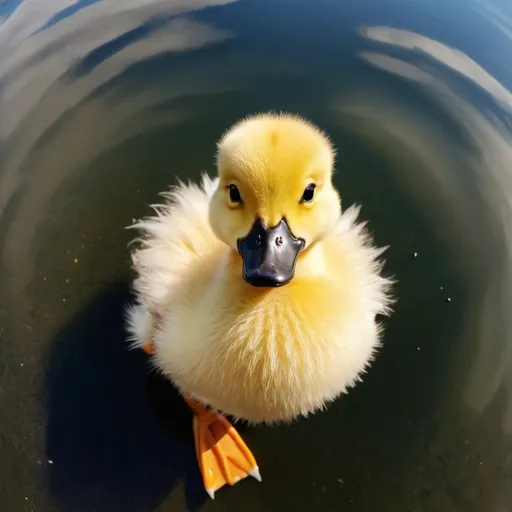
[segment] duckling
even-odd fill
[[[218,175],[213,179],[204,173],[201,184],[182,183],[162,194],[166,202],[154,206],[157,215],[140,220],[131,226],[141,233],[132,254],[135,300],[126,313],[130,344],[148,351],[155,367],[174,383],[194,412],[193,426],[196,452],[206,492],[211,496],[226,483],[232,485],[250,475],[261,481],[259,468],[253,455],[225,415],[255,423],[289,422],[323,408],[358,382],[374,358],[380,344],[381,328],[376,317],[392,312],[391,279],[383,275],[383,248],[376,248],[363,223],[357,222],[359,207],[352,206],[342,213],[340,197],[332,182],[335,152],[329,137],[312,123],[296,115],[266,113],[247,117],[230,128],[218,142],[216,160]]]

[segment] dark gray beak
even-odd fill
[[[257,219],[248,235],[244,238],[238,240],[238,250],[243,260],[243,277],[247,283],[257,287],[277,287],[285,285],[293,279],[295,271],[295,266],[298,256],[304,245],[305,241],[294,237],[284,217],[274,228],[267,228],[261,219]]]

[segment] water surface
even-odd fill
[[[9,1],[0,4],[0,422],[0,508],[4,511],[262,511],[303,510],[507,512],[512,509],[512,323],[511,276],[512,196],[511,94],[512,10],[506,1],[283,0]],[[125,350],[122,309],[129,298],[128,224],[148,212],[158,193],[180,179],[197,179],[203,170],[214,173],[215,142],[226,128],[244,115],[269,110],[297,112],[328,131],[338,149],[336,180],[345,207],[358,202],[378,244],[388,246],[386,271],[398,278],[396,312],[386,323],[385,346],[362,384],[324,412],[285,427],[244,429],[243,434],[259,460],[264,482],[246,481],[218,492],[214,502],[205,499],[194,457],[188,412],[166,383],[149,374],[144,355]]]

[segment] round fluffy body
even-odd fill
[[[134,346],[143,346],[153,335],[155,352],[152,358],[154,365],[174,382],[181,392],[223,412],[255,423],[285,421],[314,412],[355,384],[371,362],[380,343],[380,330],[376,315],[389,313],[391,281],[382,275],[381,249],[375,248],[363,224],[357,223],[358,207],[352,207],[340,214],[338,196],[331,184],[333,153],[330,143],[315,127],[295,117],[260,116],[237,124],[220,142],[218,157],[228,168],[219,163],[219,177],[213,180],[204,174],[201,185],[181,183],[165,195],[165,203],[156,207],[156,216],[140,220],[133,226],[140,231],[139,245],[132,255],[137,276],[133,285],[138,300],[128,311],[129,333]],[[239,231],[236,236],[245,235],[256,215],[292,218],[291,230],[300,236],[302,228],[307,245],[297,262],[295,278],[282,288],[254,288],[242,279],[242,260],[232,245],[237,242],[223,226],[231,221]],[[247,200],[239,211],[226,203],[226,188],[233,176],[233,166],[238,166],[236,178]],[[318,184],[318,197],[309,210],[300,210],[299,201],[291,200],[313,178]],[[300,166],[288,146],[293,143],[303,148],[304,166]],[[265,180],[273,184],[262,190]]]

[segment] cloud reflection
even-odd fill
[[[229,38],[233,35],[187,16],[200,9],[229,3],[234,0],[123,0],[104,0],[84,6],[72,15],[51,23],[63,9],[69,8],[74,2],[54,0],[50,2],[24,2],[0,24],[0,45],[2,52],[0,63],[0,111],[0,142],[3,152],[2,172],[0,176],[0,212],[4,212],[17,191],[24,190],[17,198],[17,220],[19,228],[9,233],[1,256],[6,264],[15,262],[21,276],[19,286],[28,281],[33,271],[29,247],[45,206],[64,180],[106,150],[152,127],[179,122],[189,115],[185,110],[161,112],[155,107],[183,96],[223,92],[233,87],[214,77],[203,77],[193,70],[182,73],[169,83],[169,77],[161,83],[151,81],[134,90],[116,85],[115,99],[104,86],[123,74],[132,66],[165,54],[195,51]],[[107,55],[86,73],[74,73],[78,65],[95,50],[118,38],[135,33],[145,27],[138,35]],[[27,160],[31,158],[40,138],[64,119],[66,129],[60,128],[58,137],[49,139],[37,160],[37,169],[27,169]],[[103,115],[108,107],[108,116]],[[62,150],[68,147],[73,151]]]
[[[461,51],[425,36],[404,30],[380,26],[362,28],[362,35],[375,41],[411,50],[419,51],[430,57],[439,63],[444,65],[466,77],[491,95],[495,99],[512,110],[512,94],[497,80],[475,61]]]
[[[465,349],[477,351],[462,390],[464,401],[477,412],[483,412],[500,390],[505,388],[510,399],[512,391],[512,376],[508,370],[512,363],[512,195],[512,135],[506,118],[487,110],[474,108],[455,81],[446,79],[448,71],[463,76],[487,94],[507,111],[512,107],[512,94],[480,65],[462,52],[419,34],[389,27],[365,27],[360,33],[372,40],[428,56],[430,60],[411,58],[401,59],[377,52],[361,52],[360,57],[369,64],[413,82],[443,107],[462,129],[471,149],[456,145],[437,122],[424,113],[411,111],[401,102],[397,102],[380,90],[368,89],[336,101],[335,109],[356,121],[357,129],[395,155],[401,151],[412,152],[418,163],[401,171],[400,179],[409,194],[413,194],[431,220],[434,228],[458,254],[456,261],[464,262],[466,276],[478,276],[474,288],[480,290],[471,297],[464,330],[460,339],[471,340]],[[512,405],[510,402],[503,428],[512,434]],[[453,241],[453,233],[459,233],[459,239]]]

